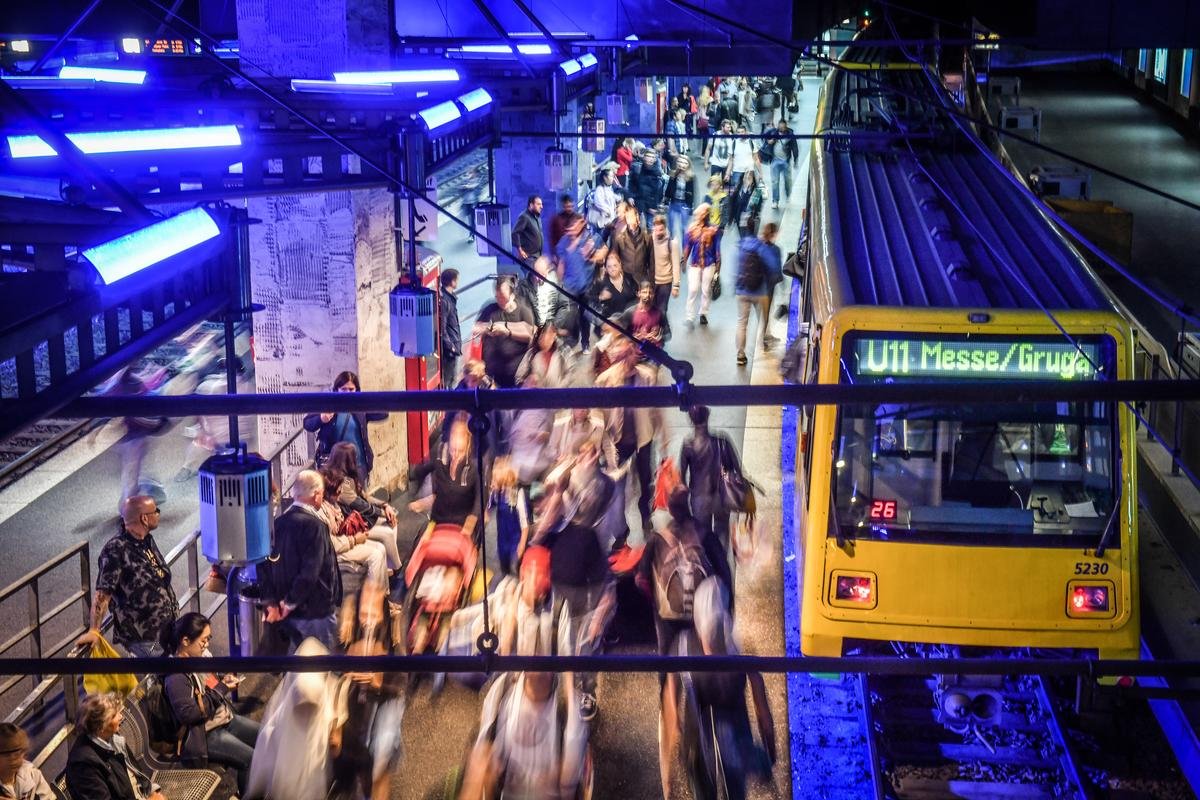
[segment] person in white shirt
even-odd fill
[[[55,800],[56,796],[41,772],[26,757],[29,747],[28,735],[18,726],[8,722],[0,724],[0,798],[7,800]]]

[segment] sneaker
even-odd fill
[[[707,316],[704,314],[700,314],[699,320],[701,325],[705,326],[709,325]]]
[[[774,210],[778,210],[780,208],[780,204],[778,202],[774,202],[773,204],[773,208]]]
[[[736,362],[739,366],[743,366],[747,364],[748,360],[746,354],[743,352],[737,352]]]
[[[597,702],[594,694],[587,692],[581,692],[580,711],[580,717],[582,721],[589,722],[594,719],[597,713]]]

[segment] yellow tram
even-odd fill
[[[801,649],[807,655],[839,656],[868,640],[1005,648],[1050,648],[1106,658],[1137,658],[1139,643],[1134,416],[1124,404],[1088,402],[966,406],[934,400],[906,405],[824,406],[806,409],[800,419],[802,460],[797,466],[797,515],[802,558]],[[979,381],[994,385],[998,397],[1024,380],[1092,381],[1131,378],[1134,360],[1133,333],[1093,271],[989,157],[959,135],[949,146],[944,135],[916,147],[897,141],[813,140],[808,207],[809,256],[803,306],[806,382],[871,384],[920,381],[935,390],[940,381]],[[908,130],[937,127],[938,117],[912,101],[887,109],[887,91],[870,90],[873,108],[853,101],[869,92],[860,75],[834,71],[826,82],[818,116],[818,131],[882,130],[905,114]],[[873,76],[902,85],[907,93],[932,91],[919,74],[879,71]]]

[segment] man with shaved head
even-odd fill
[[[135,656],[149,657],[163,654],[157,638],[166,624],[174,621],[178,612],[178,603],[172,587],[170,569],[151,532],[159,526],[160,514],[156,501],[147,495],[134,495],[123,504],[121,530],[105,544],[99,555],[95,597],[91,609],[91,628],[79,640],[80,644],[94,644],[99,637],[102,623],[111,606],[115,641]]]

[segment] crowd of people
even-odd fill
[[[367,493],[374,461],[368,425],[384,415],[316,412],[303,420],[318,442],[316,465],[295,477],[286,509],[277,516],[271,566],[258,570],[267,623],[296,655],[473,651],[486,603],[501,654],[596,654],[605,648],[614,614],[643,614],[654,624],[658,652],[736,653],[732,624],[739,550],[738,513],[723,483],[741,468],[734,442],[709,426],[709,409],[697,405],[688,411],[691,433],[671,452],[663,410],[653,408],[533,409],[445,417],[431,459],[410,469],[415,498],[408,509],[427,518],[405,560],[397,511]],[[621,138],[583,196],[563,195],[557,212],[543,225],[543,198],[533,195],[512,230],[513,251],[531,269],[500,278],[469,330],[459,328],[456,269],[444,269],[438,283],[442,378],[444,389],[655,386],[667,378],[653,356],[673,338],[667,306],[683,294],[685,326],[706,325],[720,282],[723,235],[736,230],[737,364],[746,365],[749,317],[755,312],[757,344],[771,348],[771,301],[783,271],[776,222],[761,220],[768,192],[776,209],[787,200],[799,151],[786,123],[801,84],[795,79],[716,78],[672,98],[661,138],[647,144]],[[261,723],[248,719],[229,701],[237,676],[175,673],[161,678],[163,729],[174,728],[173,754],[185,764],[217,764],[229,769],[243,798],[385,797],[402,756],[399,734],[411,681],[380,673],[289,673],[274,692]],[[459,796],[564,797],[591,780],[587,732],[600,707],[595,674],[522,673],[496,676],[484,690],[480,727],[460,774]],[[101,550],[91,628],[80,643],[94,644],[110,611],[115,642],[136,656],[207,656],[212,624],[199,613],[180,614],[168,566],[153,537],[159,515],[155,497],[127,488],[120,530]],[[65,778],[73,797],[163,799],[121,737],[122,698],[98,693],[84,700]],[[775,736],[760,676],[719,674],[690,683],[711,724],[722,725],[745,774],[769,775]],[[24,757],[29,742],[18,728],[0,726],[0,797],[45,799],[54,795]],[[667,744],[684,739],[680,682],[664,674],[661,697]],[[645,602],[630,609],[617,600],[621,582],[640,589]],[[359,376],[344,371],[332,382],[334,392],[361,390]],[[758,724],[759,744],[751,731],[747,687]],[[664,782],[672,770],[663,753]]]

